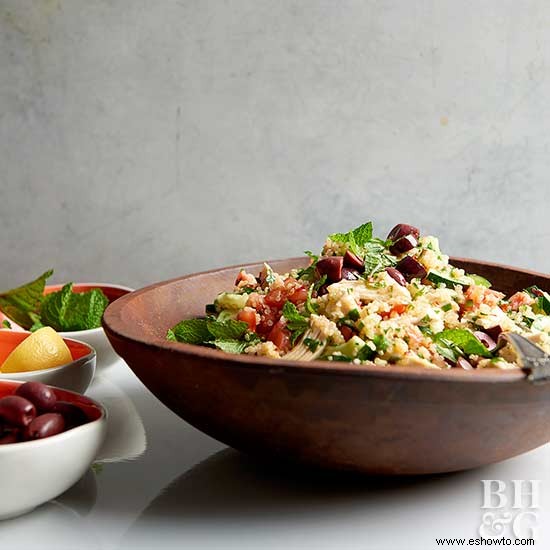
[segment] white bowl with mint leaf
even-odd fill
[[[56,330],[63,338],[69,338],[83,341],[95,349],[97,356],[97,368],[105,368],[115,363],[119,358],[108,341],[101,325],[103,313],[107,306],[118,298],[132,291],[129,287],[107,283],[68,283],[64,285],[46,285],[47,280],[53,274],[53,270],[49,270],[33,281],[11,290],[0,292],[0,317],[1,329],[22,330],[34,331],[44,326],[49,326]]]

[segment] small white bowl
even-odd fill
[[[89,418],[89,422],[52,437],[33,441],[0,445],[0,485],[1,489],[0,508],[0,520],[19,516],[56,497],[64,492],[81,478],[93,462],[104,439],[106,431],[106,411],[100,404],[88,398],[75,393],[54,388],[58,399],[76,404],[85,411]],[[12,394],[22,382],[0,380],[0,396]]]
[[[75,340],[64,338],[73,358],[71,362],[61,366],[33,371],[13,373],[0,373],[0,380],[36,381],[79,393],[85,393],[92,381],[94,376],[96,361],[96,352],[89,344]],[[0,334],[0,365],[13,349],[28,336],[30,332],[16,331],[1,329]]]
[[[115,352],[106,336],[102,327],[86,330],[62,332],[59,333],[62,337],[81,341],[86,343],[96,350],[96,364],[98,369],[104,369],[116,363],[120,358]],[[118,298],[134,290],[125,286],[107,283],[75,283],[73,286],[73,292],[82,292],[98,288],[103,291],[111,303]],[[45,294],[60,290],[63,285],[46,285]]]
[[[116,363],[120,358],[113,349],[105,334],[102,326],[94,329],[76,331],[58,332],[62,337],[81,341],[86,343],[95,349],[97,355],[96,360],[96,365],[98,369],[104,369]],[[75,283],[73,286],[73,292],[83,292],[98,288],[103,291],[111,303],[118,298],[133,291],[133,289],[125,286],[107,283]],[[9,321],[14,331],[22,331],[23,329],[6,317],[0,311],[0,321],[5,320]],[[45,288],[45,294],[55,292],[61,289],[63,285],[47,285]]]

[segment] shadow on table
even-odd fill
[[[398,477],[367,477],[362,475],[314,470],[292,465],[283,465],[256,460],[231,449],[225,449],[198,464],[178,478],[161,492],[142,513],[142,519],[169,521],[176,518],[185,519],[208,518],[215,521],[217,517],[230,521],[233,517],[264,520],[271,515],[280,519],[289,516],[296,517],[301,511],[310,514],[315,510],[338,508],[339,503],[345,507],[355,502],[363,504],[374,499],[379,503],[397,498],[406,491],[425,491],[444,480],[451,480],[451,484],[459,483],[463,473],[432,476]]]

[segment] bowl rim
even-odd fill
[[[64,392],[89,400],[92,404],[100,410],[101,414],[98,418],[77,426],[58,434],[46,438],[29,441],[11,443],[0,445],[0,459],[4,453],[5,455],[18,449],[32,449],[51,444],[61,443],[66,439],[78,433],[89,431],[96,428],[96,425],[105,423],[108,417],[108,413],[105,407],[96,400],[82,394],[54,386],[49,386],[56,389],[60,389]],[[26,382],[14,379],[2,379],[0,383],[7,382],[17,383],[20,386]]]
[[[212,361],[220,364],[224,363],[241,368],[268,370],[272,373],[279,372],[291,372],[305,374],[371,377],[401,380],[432,381],[470,383],[514,383],[526,381],[526,374],[520,369],[484,369],[469,371],[454,369],[433,369],[422,367],[408,367],[395,365],[381,366],[372,364],[354,365],[317,360],[309,362],[305,362],[240,354],[231,354],[215,349],[145,336],[139,339],[125,332],[120,313],[127,306],[129,301],[160,287],[210,274],[249,268],[265,262],[258,261],[237,264],[189,274],[161,281],[136,290],[119,298],[107,307],[103,315],[102,324],[106,331],[108,337],[110,332],[120,339],[142,345],[152,349],[166,351]],[[491,267],[519,272],[533,276],[548,278],[547,274],[498,263],[454,256],[449,259],[456,262],[469,262]],[[265,263],[303,261],[305,256],[266,260]]]
[[[0,380],[14,380],[11,376],[28,376],[31,378],[40,374],[38,373],[53,373],[70,367],[81,366],[87,363],[95,357],[97,358],[97,352],[89,343],[72,338],[64,337],[62,335],[63,340],[69,340],[84,346],[89,349],[89,353],[79,358],[59,366],[36,370],[5,373],[0,372]],[[33,334],[29,331],[17,331],[17,334]],[[12,332],[11,329],[0,329],[0,335],[4,332]],[[63,390],[67,392],[71,390]],[[57,333],[61,335],[63,333]]]

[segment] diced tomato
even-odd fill
[[[239,312],[237,316],[237,320],[247,323],[250,330],[254,332],[256,329],[256,311],[251,308],[245,308]]]
[[[290,348],[290,332],[285,325],[285,321],[279,320],[272,329],[267,337],[269,341],[273,342],[278,349],[283,352],[287,352]]]
[[[274,307],[281,308],[287,300],[287,294],[284,288],[278,288],[270,291],[265,297],[265,303],[269,305]]]
[[[297,305],[305,302],[307,298],[308,292],[305,286],[301,285],[303,286],[298,287],[291,292],[288,296],[288,300],[292,302],[293,304]]]
[[[260,320],[257,325],[256,332],[261,335],[267,335],[271,331],[281,315],[280,310],[274,308],[264,307],[257,310],[260,315]]]
[[[520,306],[525,305],[529,305],[533,304],[535,300],[531,296],[525,292],[518,292],[510,297],[509,301],[510,307],[514,310],[519,310]]]
[[[468,287],[464,293],[464,296],[466,300],[461,309],[462,311],[477,310],[482,303],[494,307],[504,298],[504,294],[478,285],[473,285]]]
[[[395,304],[391,309],[389,313],[389,317],[396,316],[403,314],[407,309],[407,304]]]

